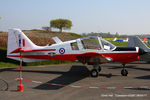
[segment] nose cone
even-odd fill
[[[146,52],[141,48],[139,48],[139,55],[143,55],[147,53],[148,52]]]

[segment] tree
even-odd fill
[[[61,33],[64,28],[64,30],[68,29],[71,29],[72,25],[72,22],[70,20],[66,19],[54,19],[56,20],[51,20],[50,23],[50,27],[59,29],[60,31]]]

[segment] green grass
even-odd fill
[[[104,38],[105,40],[112,41],[115,39],[113,38]],[[128,38],[117,38],[117,40],[126,40]]]
[[[11,63],[5,62],[0,62],[0,67],[17,67],[18,65],[19,64],[15,64],[10,62]]]
[[[6,57],[7,53],[7,49],[3,47],[0,47],[0,67],[7,67],[11,66],[9,67],[16,66],[20,63],[17,61],[9,59]]]
[[[41,31],[43,30],[37,29],[33,29],[30,31]]]
[[[70,61],[60,61],[52,60],[48,60],[50,61],[46,61],[36,62],[26,63],[26,66],[32,66],[45,65],[58,64],[63,64],[74,63]]]
[[[150,45],[148,43],[144,43],[149,47],[150,49]]]
[[[116,46],[128,46],[128,42],[124,42],[112,41],[108,41],[110,42]]]
[[[68,33],[77,38],[81,38],[84,37],[80,35],[75,33]]]

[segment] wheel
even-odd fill
[[[128,72],[126,69],[122,69],[121,72],[122,76],[127,76]]]
[[[100,72],[101,71],[101,67],[99,65],[98,71]]]
[[[91,70],[91,74],[90,72],[91,77],[98,77],[99,73],[98,74],[98,70],[95,69]]]

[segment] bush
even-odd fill
[[[30,31],[42,31],[39,29],[33,29]]]

